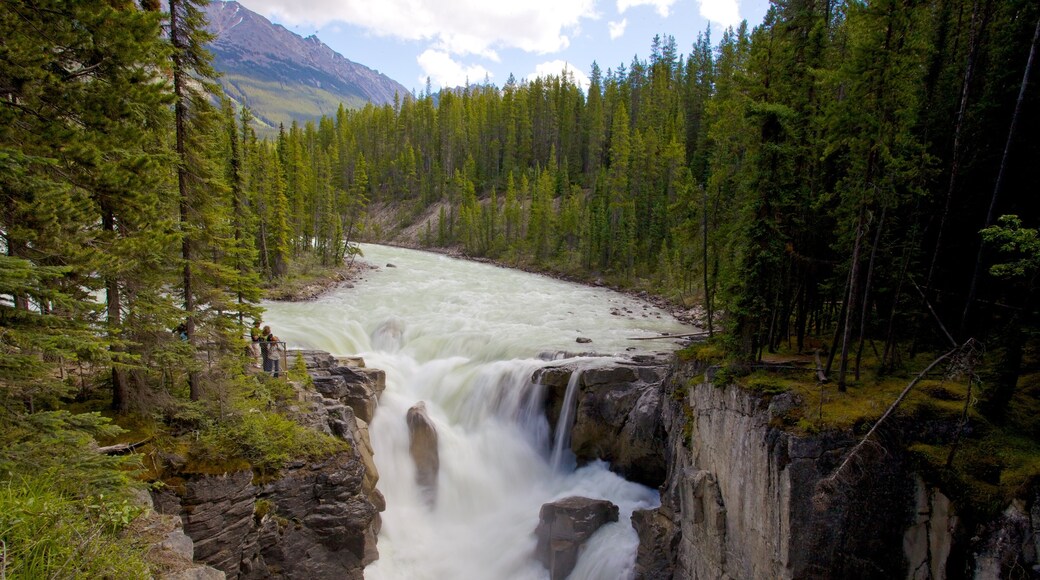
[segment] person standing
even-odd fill
[[[270,326],[265,325],[262,330],[260,335],[259,346],[261,355],[263,372],[271,372],[270,344],[270,340],[272,333]]]
[[[260,346],[261,334],[260,319],[253,320],[253,325],[250,330],[250,338],[251,342],[249,348],[250,353],[253,359],[253,367],[259,366],[257,361],[260,357]]]
[[[274,378],[278,378],[282,359],[286,352],[284,343],[279,340],[277,336],[270,334],[268,337],[268,359],[270,362],[270,371]]]

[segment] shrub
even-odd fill
[[[198,442],[191,450],[191,458],[198,464],[221,465],[243,460],[260,473],[269,473],[282,468],[295,460],[308,460],[321,458],[348,449],[346,442],[300,425],[276,412],[252,409],[243,413],[231,416],[200,434]]]

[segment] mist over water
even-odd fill
[[[378,543],[380,560],[366,568],[366,578],[391,580],[548,579],[548,571],[533,558],[539,510],[544,503],[573,495],[608,499],[620,507],[620,522],[603,527],[587,544],[571,579],[625,578],[631,575],[638,540],[628,520],[633,510],[658,506],[657,491],[623,480],[599,462],[574,470],[572,461],[552,461],[553,441],[542,409],[543,391],[529,381],[533,372],[549,363],[544,353],[587,352],[618,354],[675,348],[670,341],[633,341],[629,338],[691,331],[664,311],[614,292],[430,253],[365,244],[365,260],[379,267],[354,284],[307,303],[266,303],[265,323],[292,348],[314,348],[340,355],[363,355],[367,366],[385,370],[388,382],[370,429],[380,479],[378,485],[387,502]],[[423,400],[439,436],[440,469],[435,503],[429,507],[415,481],[415,467],[410,456],[406,411]],[[576,344],[577,337],[590,338],[592,343]]]

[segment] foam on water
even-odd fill
[[[340,355],[362,355],[370,367],[384,369],[388,382],[370,429],[380,479],[378,486],[388,503],[378,544],[380,559],[366,569],[366,579],[545,579],[548,573],[532,556],[541,504],[572,495],[609,499],[620,507],[620,522],[603,527],[588,543],[571,579],[623,578],[631,574],[638,540],[628,520],[633,510],[657,506],[657,491],[620,479],[600,461],[575,470],[552,469],[550,430],[542,410],[543,390],[530,382],[532,373],[551,362],[538,356],[547,352],[595,351],[606,354],[673,347],[666,341],[633,341],[629,338],[691,331],[656,307],[605,289],[587,287],[532,274],[405,249],[365,245],[365,259],[381,268],[369,272],[351,288],[338,289],[315,301],[303,303],[266,303],[265,322],[292,348],[314,348]],[[439,437],[440,468],[435,506],[427,506],[415,481],[415,468],[408,451],[407,408],[424,400]],[[576,344],[577,337],[590,338],[592,343]]]

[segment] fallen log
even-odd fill
[[[154,438],[149,437],[141,441],[118,444],[96,448],[99,453],[110,455],[116,455],[128,452],[148,443]]]
[[[628,340],[651,340],[664,339],[687,338],[695,338],[708,336],[709,332],[703,332],[663,335],[651,337],[629,337]]]

